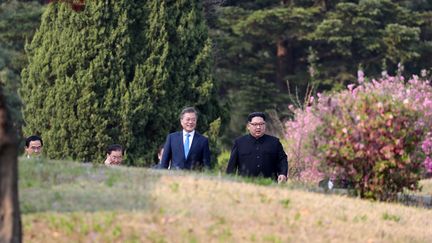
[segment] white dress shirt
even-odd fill
[[[192,143],[195,132],[194,130],[191,132],[189,132],[190,135],[189,140],[189,150],[191,147]],[[187,133],[189,133],[185,131],[184,129],[183,132],[183,144],[185,144],[186,137],[186,133]]]

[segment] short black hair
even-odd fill
[[[106,153],[110,155],[112,151],[121,151],[123,155],[123,147],[121,145],[117,144],[112,144],[108,146],[106,150]]]
[[[253,112],[249,114],[247,120],[248,118],[248,122],[251,122],[254,117],[262,117],[265,122],[266,120],[266,116],[264,112]]]
[[[183,109],[180,114],[180,119],[182,119],[185,113],[194,113],[198,119],[198,111],[193,107],[187,107]]]
[[[31,135],[33,136],[30,136],[26,138],[26,142],[25,143],[26,147],[29,147],[31,141],[39,141],[41,142],[41,146],[43,146],[43,143],[42,138],[36,135]]]

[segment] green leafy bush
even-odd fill
[[[230,151],[222,151],[219,156],[218,156],[216,165],[214,169],[217,171],[225,172],[225,171],[227,167],[230,156]]]

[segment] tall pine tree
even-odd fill
[[[40,22],[40,17],[43,11],[43,6],[35,1],[25,2],[17,0],[11,0],[9,1],[0,1],[0,82],[3,86],[7,104],[13,123],[12,125],[17,134],[19,140],[23,141],[21,130],[23,124],[23,120],[21,112],[22,103],[18,95],[18,89],[20,85],[20,72],[27,64],[24,50],[24,46],[27,40],[30,41]]]
[[[146,23],[146,32],[143,39],[147,45],[144,62],[135,68],[135,77],[130,85],[130,111],[132,133],[141,136],[133,136],[134,142],[129,145],[132,153],[138,155],[144,155],[144,160],[149,161],[152,157],[152,153],[144,153],[147,147],[155,152],[158,146],[162,144],[166,135],[179,128],[179,111],[186,106],[196,106],[201,113],[198,122],[198,131],[203,132],[208,130],[210,123],[218,117],[221,112],[216,97],[216,89],[211,72],[211,41],[208,36],[201,1],[159,1],[155,0],[147,2],[149,13]]]
[[[101,159],[101,153],[107,143],[118,141],[120,123],[118,125],[120,104],[119,89],[121,83],[126,81],[122,64],[127,55],[127,29],[128,20],[123,16],[127,16],[127,3],[123,2],[113,1],[109,4],[98,2],[87,5],[86,11],[78,13],[71,11],[67,5],[61,4],[51,4],[43,17],[41,26],[28,49],[29,65],[23,72],[23,86],[21,94],[25,102],[24,115],[26,123],[25,130],[26,134],[39,133],[45,140],[45,151],[51,158],[63,158],[67,157],[87,161],[97,158]]]
[[[67,157],[83,161],[101,161],[104,155],[103,150],[110,143],[120,143],[125,145],[128,163],[139,165],[150,163],[158,147],[163,141],[166,134],[178,126],[178,113],[184,105],[193,105],[217,111],[207,113],[207,110],[202,110],[205,122],[216,120],[219,109],[217,103],[210,103],[214,90],[210,67],[211,54],[210,41],[207,35],[205,21],[199,1],[153,1],[125,0],[121,1],[88,1],[82,11],[74,12],[65,4],[52,4],[44,14],[41,26],[28,48],[30,65],[23,71],[23,84],[21,94],[25,103],[24,116],[26,123],[25,133],[38,133],[44,138],[47,155],[52,158],[63,158]],[[201,124],[201,128],[206,130],[209,124]]]

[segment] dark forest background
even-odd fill
[[[100,161],[106,144],[116,142],[124,144],[128,149],[128,163],[132,165],[149,165],[154,158],[156,149],[164,140],[168,132],[178,129],[178,111],[185,105],[196,105],[202,113],[197,129],[211,138],[214,153],[230,148],[232,139],[244,133],[247,113],[258,110],[268,111],[281,121],[291,118],[287,105],[302,106],[305,93],[339,90],[356,81],[358,70],[362,70],[370,77],[379,77],[383,71],[393,74],[401,65],[405,75],[420,74],[429,75],[432,59],[432,4],[425,0],[398,1],[382,0],[342,1],[308,0],[265,0],[143,1],[106,1],[102,3],[88,3],[83,10],[77,11],[64,4],[50,4],[45,1],[0,1],[0,81],[4,89],[17,135],[21,138],[36,133],[42,135],[46,141],[46,153],[53,158],[69,158],[85,161]]]

